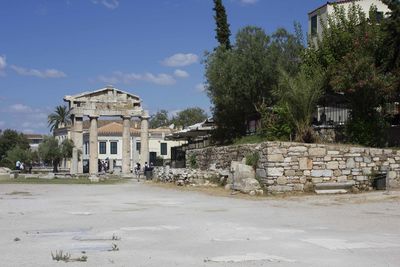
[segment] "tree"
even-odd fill
[[[382,21],[382,28],[384,35],[384,47],[381,49],[385,52],[384,64],[384,68],[386,73],[391,73],[394,79],[392,85],[397,92],[397,99],[400,99],[400,2],[397,0],[381,0],[389,7],[390,11],[389,16]]]
[[[28,139],[21,133],[16,132],[18,131],[7,129],[1,133],[0,138],[0,161],[2,161],[6,156],[8,151],[13,149],[13,148],[18,146],[20,149],[27,150],[30,148]]]
[[[175,126],[186,127],[197,123],[202,122],[207,119],[207,115],[204,110],[198,107],[193,107],[195,108],[188,108],[177,113],[177,115],[172,118],[171,122],[175,124]]]
[[[379,109],[384,110],[384,104],[393,99],[393,89],[390,85],[393,81],[393,75],[382,71],[385,65],[384,34],[382,30],[382,24],[377,21],[377,7],[371,6],[368,19],[357,4],[352,4],[347,13],[343,7],[335,6],[333,15],[328,16],[327,22],[323,24],[323,35],[318,41],[318,45],[308,50],[305,55],[304,60],[309,69],[321,69],[324,73],[324,87],[326,93],[333,92],[342,94],[351,110],[350,118],[346,126],[347,136],[351,142],[372,146],[379,146],[384,144],[384,132],[386,125],[383,119],[383,115],[378,113]]]
[[[278,87],[274,90],[274,94],[278,97],[280,102],[279,105],[287,111],[286,115],[290,121],[295,127],[295,141],[310,143],[315,141],[314,131],[311,125],[312,120],[312,116],[315,110],[317,102],[323,94],[322,85],[322,74],[315,70],[311,72],[303,68],[294,76],[290,76],[287,72],[283,71],[281,77]]]
[[[152,116],[149,122],[150,126],[150,128],[158,128],[163,126],[167,126],[171,124],[171,123],[168,116],[168,111],[166,110],[161,110]]]
[[[282,68],[290,72],[296,72],[300,63],[300,52],[303,48],[300,40],[295,36],[281,29],[270,37],[261,28],[249,26],[242,29],[237,33],[234,46],[229,50],[219,48],[211,53],[206,54],[205,65],[205,75],[208,83],[207,92],[213,105],[212,110],[214,119],[218,127],[212,136],[221,143],[227,143],[246,134],[246,121],[248,117],[257,113],[256,106],[263,102],[270,106],[276,102],[275,98],[272,94],[272,90],[278,83],[280,74],[278,70]],[[286,60],[279,60],[282,56]]]
[[[230,38],[229,40],[231,33],[229,27],[230,26],[227,21],[227,16],[225,8],[223,4],[222,5],[222,0],[214,0],[214,6],[213,10],[215,11],[215,15],[214,17],[216,24],[216,38],[219,42],[220,46],[226,49],[230,49],[231,47],[230,42]]]
[[[18,161],[25,163],[25,164],[32,161],[33,157],[32,152],[28,149],[24,149],[20,147],[18,145],[7,151],[7,154],[4,161],[6,163],[7,167],[11,168],[11,169],[15,167],[15,163]]]
[[[67,159],[72,157],[72,151],[74,146],[72,140],[66,138],[60,145],[58,140],[54,137],[45,137],[43,142],[39,146],[38,152],[40,157],[42,161],[48,164],[52,164],[53,168],[53,172],[58,172],[58,166],[62,159]]]
[[[64,126],[71,122],[70,119],[70,111],[67,106],[63,106],[60,105],[56,107],[54,112],[49,115],[48,116],[48,126],[50,127],[50,131],[52,131],[61,127],[64,125]]]

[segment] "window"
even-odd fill
[[[319,16],[315,15],[311,17],[311,34],[312,36],[316,36],[318,32],[318,17]]]
[[[379,11],[377,11],[375,17],[376,15],[376,20],[379,24],[383,19],[384,17],[384,13]]]
[[[167,143],[161,143],[161,155],[167,155]]]
[[[99,142],[99,154],[106,154],[106,142]]]
[[[141,143],[140,142],[136,142],[136,151],[140,152],[139,153],[140,155],[141,147]]]
[[[118,149],[117,148],[118,142],[113,141],[115,142],[110,142],[110,153],[114,155],[118,153]]]
[[[85,142],[84,145],[85,156],[86,155],[90,154],[89,153],[89,142]]]

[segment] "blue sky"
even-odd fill
[[[211,51],[217,44],[215,38],[212,0],[1,0],[0,8],[0,129],[10,128],[25,132],[48,133],[47,116],[57,105],[63,104],[63,96],[101,88],[108,84],[140,96],[143,100],[144,107],[152,113],[164,108],[172,113],[188,107],[198,106],[209,112],[210,104],[208,97],[202,90],[204,79],[204,67],[201,62],[205,51]],[[261,27],[268,33],[272,33],[279,27],[284,27],[292,31],[294,21],[299,21],[303,26],[304,33],[307,29],[307,13],[326,2],[319,0],[224,0],[233,35],[245,25],[253,25]]]

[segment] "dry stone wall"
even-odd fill
[[[371,186],[371,177],[374,173],[383,172],[387,173],[392,187],[400,187],[400,150],[358,147],[339,145],[310,144],[283,142],[267,142],[258,144],[218,147],[212,147],[187,151],[187,162],[196,162],[197,167],[203,170],[216,169],[229,170],[232,161],[242,161],[247,155],[256,152],[260,155],[256,170],[257,177],[265,188],[270,192],[312,191],[316,185],[323,183],[339,183],[351,185],[354,190],[369,190]]]

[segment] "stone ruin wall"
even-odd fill
[[[229,170],[232,161],[242,161],[249,153],[258,152],[260,157],[256,170],[257,178],[269,192],[312,191],[316,184],[327,183],[344,183],[351,184],[354,190],[369,190],[371,186],[370,176],[375,172],[387,172],[391,187],[400,187],[400,150],[358,147],[339,145],[310,144],[281,142],[266,142],[260,144],[256,144],[206,148],[187,151],[186,158],[187,166],[191,159],[195,158],[196,164],[201,170],[216,169]]]

